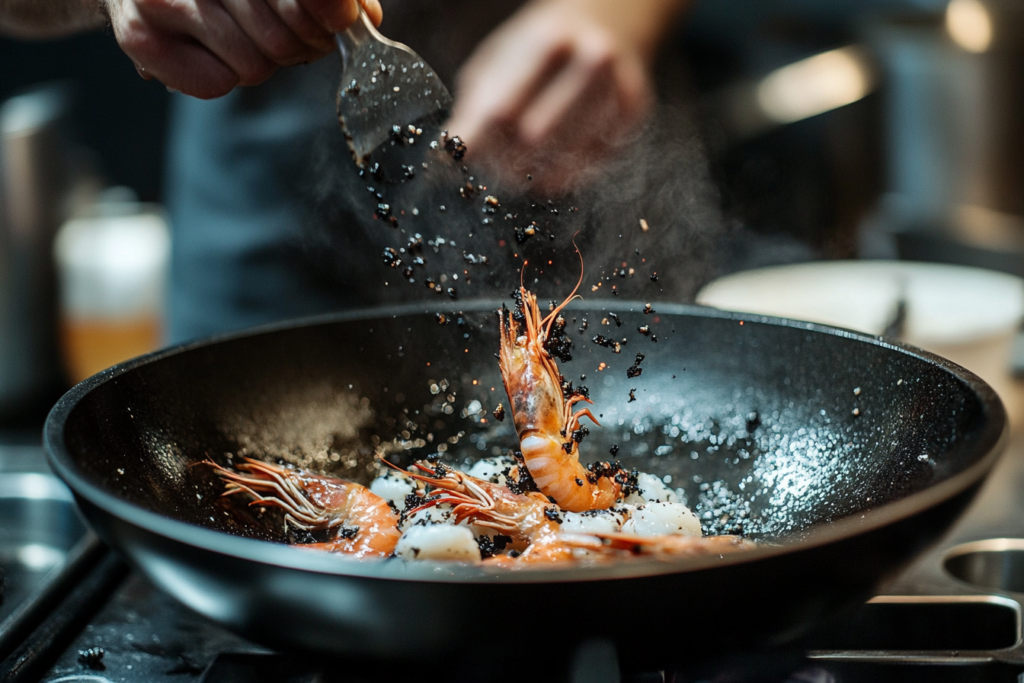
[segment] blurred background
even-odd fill
[[[680,99],[693,111],[719,196],[727,233],[715,271],[718,276],[789,263],[867,259],[953,264],[1024,276],[1024,116],[1024,7],[1012,0],[709,0],[696,3],[659,61],[663,97]],[[36,423],[67,385],[117,362],[158,347],[170,228],[161,209],[166,130],[172,96],[158,83],[141,80],[108,30],[58,41],[34,42],[0,38],[0,172],[5,180],[0,195],[0,423]],[[937,277],[958,292],[978,287],[965,301],[929,309],[962,333],[955,344],[999,341],[992,372],[1012,377],[1012,350],[1021,311],[1019,279],[978,280],[976,272],[951,269]],[[900,335],[914,315],[917,271],[889,270],[887,294],[867,296],[863,278],[877,282],[879,274],[851,275],[838,264],[840,284],[825,305],[827,322]],[[739,281],[724,299],[703,294],[703,302],[746,310],[764,309]],[[791,287],[783,298],[790,307],[769,312],[808,318],[824,318]],[[981,324],[969,315],[980,299],[992,310]],[[928,337],[911,339],[929,347]]]

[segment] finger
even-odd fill
[[[136,3],[143,17],[150,23],[165,26],[168,33],[177,33],[191,36],[230,68],[238,78],[238,85],[255,85],[264,81],[271,76],[277,66],[261,54],[257,48],[222,5],[211,0],[190,0],[186,2],[168,3],[158,0],[137,0]]]
[[[305,45],[314,50],[317,56],[324,56],[335,49],[334,34],[326,30],[318,24],[298,0],[267,0],[268,5]]]
[[[617,87],[619,107],[623,120],[626,125],[634,124],[643,118],[650,110],[654,103],[654,95],[649,75],[642,63],[637,60],[623,60],[617,63],[615,76]]]
[[[317,24],[327,31],[334,33],[343,31],[350,27],[359,18],[359,7],[356,0],[299,0],[303,6]]]
[[[617,94],[614,88],[614,47],[600,39],[581,47],[560,73],[552,79],[522,115],[519,128],[520,142],[529,147],[542,145],[555,134],[556,130],[570,123],[573,114],[583,114],[586,121],[575,121],[574,131],[591,130],[597,118],[606,113],[608,103],[616,101]],[[584,122],[584,129],[578,126]]]
[[[224,8],[262,55],[276,64],[289,65],[309,61],[322,55],[310,49],[264,0],[222,0]]]
[[[218,97],[228,93],[238,82],[236,74],[208,50],[187,36],[176,36],[156,29],[144,18],[134,4],[112,3],[110,15],[112,29],[119,44],[144,78],[155,78],[171,88],[195,97],[206,99]]]
[[[535,40],[527,44],[517,41],[506,41],[478,55],[460,74],[450,130],[464,138],[470,147],[480,150],[487,147],[487,132],[493,127],[515,123],[522,111],[539,90],[558,72],[570,54],[570,44],[560,39],[552,41],[546,36],[534,35]]]
[[[169,88],[200,99],[210,99],[222,96],[231,91],[238,83],[237,75],[210,51],[189,39],[148,32],[144,34],[136,34],[129,40],[121,42],[122,49],[136,62],[136,68],[148,79],[154,77]],[[169,60],[166,55],[174,55]]]
[[[383,10],[380,4],[379,0],[360,0],[361,3],[365,12],[375,26],[380,26],[383,19]]]

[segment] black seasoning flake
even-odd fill
[[[617,455],[617,454],[619,450],[619,446],[616,444],[609,449],[610,454],[613,456]]]
[[[565,332],[567,321],[563,316],[559,315],[555,320],[551,326],[550,331],[543,344],[544,348],[552,357],[557,358],[564,363],[572,360],[571,351],[573,345],[572,341]]]
[[[576,387],[573,386],[573,382],[562,377],[560,384],[564,399],[568,400],[576,396],[580,396],[585,399],[589,399],[589,388],[584,385]],[[585,380],[585,375],[581,375],[581,380]]]
[[[634,402],[637,400],[635,396],[635,388],[631,388],[629,392],[629,398],[627,402],[628,403]]]
[[[575,446],[575,442],[571,440],[562,444],[562,447],[566,454],[571,454],[574,446]]]
[[[627,369],[627,378],[634,378],[640,376],[642,373],[642,368],[639,367],[645,357],[643,353],[637,353],[635,363]]]
[[[395,249],[388,247],[383,250],[383,262],[393,268],[399,268],[402,264],[402,260],[399,258]]]
[[[612,319],[616,324],[617,328],[622,326],[622,322],[618,315],[613,312],[609,312],[608,317]]]
[[[444,148],[451,153],[453,159],[456,161],[462,160],[465,155],[467,150],[466,146],[459,136],[448,137],[445,134]]]
[[[651,274],[650,279],[653,282],[658,282],[659,278],[657,273],[656,271]]]
[[[619,463],[599,462],[587,465],[587,470],[596,477],[601,478],[610,478],[621,487],[622,495],[627,496],[638,490],[638,473],[636,469],[629,471],[625,470]],[[613,446],[612,452],[613,456],[618,450],[618,446]]]
[[[504,551],[506,547],[512,543],[512,537],[501,534],[497,534],[493,536],[482,535],[476,539],[483,559],[497,555]]]
[[[563,520],[558,513],[558,509],[554,507],[546,507],[544,511],[545,516],[551,521],[561,524]]]
[[[361,88],[354,78],[344,92],[350,96],[357,96],[360,94]]]
[[[413,510],[423,505],[425,501],[425,497],[415,492],[413,492],[406,495],[404,499],[404,508],[406,512]]]
[[[655,313],[656,311],[652,308],[650,303],[646,303],[644,307],[643,312],[645,315]]]
[[[512,292],[512,297],[515,302],[515,305],[511,315],[513,321],[521,326],[524,325],[526,320],[521,290],[517,289]]]
[[[753,433],[761,424],[761,420],[758,412],[752,411],[746,415],[746,431],[749,433]]]
[[[573,431],[571,436],[572,440],[576,443],[581,443],[584,438],[590,434],[589,429],[581,426],[580,428]]]
[[[505,409],[503,403],[499,403],[492,413],[495,419],[500,422],[504,420],[505,416]]]
[[[92,647],[87,649],[78,651],[77,661],[82,665],[91,670],[96,671],[101,671],[107,669],[103,661],[105,654],[105,649],[101,647]]]
[[[412,283],[414,275],[414,270],[412,266],[407,266],[403,271],[403,276]]]
[[[359,534],[360,529],[358,526],[350,525],[343,525],[339,527],[338,526],[337,539],[344,539],[348,540],[353,539]]]
[[[603,347],[611,349],[617,354],[621,352],[621,344],[613,339],[606,338],[602,335],[597,335],[593,337],[593,343]]]
[[[398,228],[398,220],[392,213],[390,205],[386,203],[378,203],[375,217],[379,220],[386,221],[393,227]]]
[[[649,336],[650,334],[650,328],[648,325],[644,325],[637,328],[638,332],[645,336]]]
[[[475,188],[471,182],[466,182],[459,190],[461,197],[465,199],[471,199],[475,197],[478,191],[476,187]]]
[[[450,298],[454,300],[458,298],[456,289],[453,287],[449,287],[446,291]]]
[[[526,466],[520,451],[514,451],[512,454],[517,463],[514,474],[511,470],[506,474],[506,486],[513,494],[523,494],[539,490],[535,483],[531,474]]]
[[[588,329],[589,325],[588,321],[585,317],[581,320],[581,324],[579,328],[579,333],[583,333]]]

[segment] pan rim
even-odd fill
[[[134,369],[194,349],[260,335],[353,320],[432,314],[432,307],[419,303],[382,307],[375,307],[280,322],[175,345],[113,366],[72,387],[53,407],[44,425],[43,443],[51,467],[77,496],[123,522],[184,545],[212,553],[278,567],[353,578],[434,583],[554,583],[632,578],[694,572],[754,562],[778,556],[800,553],[865,534],[927,510],[963,492],[983,479],[1002,453],[1009,435],[1005,410],[994,390],[974,373],[942,357],[904,343],[841,328],[785,318],[683,304],[658,303],[658,312],[791,328],[854,340],[914,357],[955,377],[979,397],[986,418],[972,449],[983,454],[976,462],[944,481],[861,514],[812,527],[777,545],[766,545],[736,554],[703,558],[637,559],[589,567],[531,568],[519,571],[499,570],[450,563],[353,560],[213,530],[165,516],[119,498],[78,473],[63,438],[66,421],[78,404],[93,390]],[[575,307],[643,310],[644,302],[600,299],[587,301]],[[463,311],[497,310],[501,301],[480,300],[461,304]]]

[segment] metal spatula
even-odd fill
[[[360,7],[360,19],[345,32],[335,35],[343,64],[342,77],[337,100],[338,116],[357,165],[363,165],[374,149],[391,139],[407,135],[410,126],[421,127],[423,121],[441,122],[450,110],[452,99],[447,89],[430,66],[408,46],[383,38]]]

